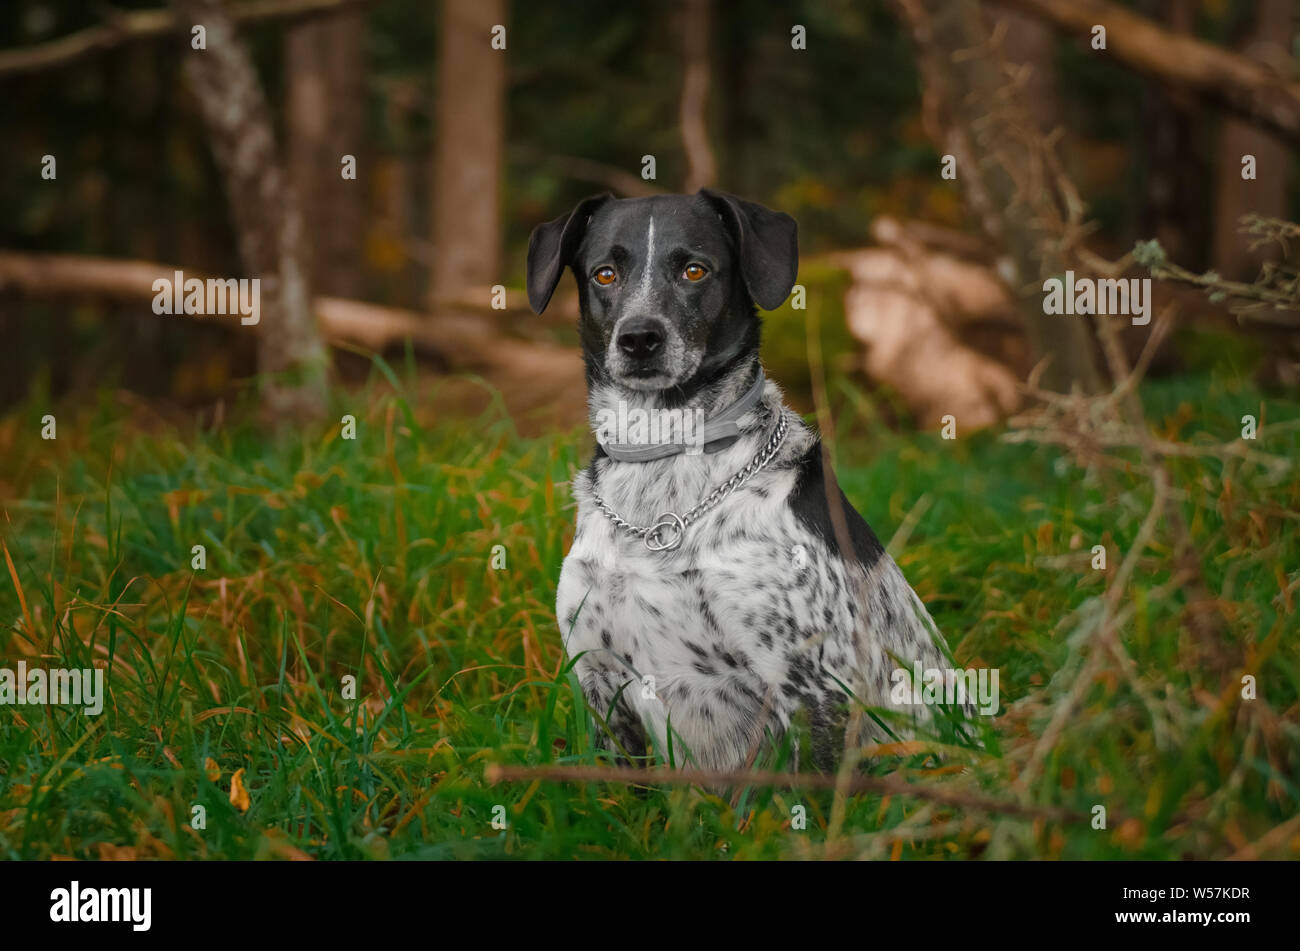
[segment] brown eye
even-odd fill
[[[607,286],[613,283],[616,278],[616,273],[612,267],[605,266],[596,270],[593,274],[593,279],[600,285]]]
[[[693,282],[697,282],[703,278],[708,272],[703,266],[696,263],[692,263],[687,265],[683,272],[682,276],[687,280]]]

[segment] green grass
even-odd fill
[[[898,560],[965,666],[998,667],[1004,712],[987,727],[985,748],[874,757],[870,769],[1037,807],[1107,808],[1108,824],[998,815],[893,796],[754,788],[731,800],[695,788],[486,782],[488,765],[597,764],[598,718],[586,709],[564,659],[553,611],[556,577],[573,528],[567,479],[583,460],[581,432],[522,440],[499,408],[477,421],[445,421],[406,400],[406,388],[383,366],[364,390],[335,393],[330,419],[356,415],[357,439],[342,440],[337,423],[269,442],[243,423],[205,431],[148,424],[106,397],[95,407],[29,405],[0,424],[2,536],[14,566],[0,565],[0,666],[108,667],[109,702],[99,718],[61,707],[0,706],[0,857],[626,858],[947,857],[1175,858],[1228,856],[1297,814],[1300,672],[1294,604],[1300,581],[1300,481],[1213,460],[1179,460],[1174,488],[1226,621],[1215,665],[1187,631],[1185,594],[1151,595],[1170,579],[1174,561],[1158,539],[1121,602],[1133,612],[1119,632],[1148,699],[1108,668],[1091,686],[1040,775],[1022,791],[1012,786],[1078,656],[1070,637],[1093,611],[1151,504],[1151,485],[1136,465],[1128,475],[1080,471],[1053,450],[1006,443],[990,432],[955,441],[885,428],[860,395],[837,384],[839,473],[846,492],[886,541],[915,508],[915,523]],[[1227,441],[1240,431],[1240,415],[1264,411],[1259,450],[1295,459],[1300,443],[1300,404],[1268,398],[1236,380],[1199,377],[1145,387],[1151,425],[1168,439]],[[250,808],[231,805],[231,777],[242,768]],[[58,440],[42,441],[39,418],[51,410],[59,416]],[[1294,828],[1268,854],[1294,857],[1300,847]],[[1259,700],[1240,699],[1240,672],[1257,676]],[[1091,569],[1091,546],[1107,545],[1108,571]],[[192,545],[206,546],[206,569],[191,569]],[[490,568],[495,545],[505,546],[506,569]],[[805,807],[807,828],[791,828],[794,806]],[[206,809],[206,828],[191,828],[194,806]],[[344,677],[356,677],[356,700],[344,699]]]

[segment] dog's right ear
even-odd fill
[[[527,257],[527,289],[530,306],[537,315],[545,311],[566,265],[571,264],[572,258],[583,238],[592,213],[614,196],[606,192],[585,199],[578,204],[573,211],[536,227],[530,235]]]

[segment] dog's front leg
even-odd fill
[[[639,685],[627,671],[618,671],[596,665],[585,665],[581,659],[577,665],[585,699],[597,719],[597,743],[599,747],[613,754],[621,764],[630,764],[634,758],[645,757],[647,750],[647,737],[641,720],[626,699],[625,692],[640,689]]]

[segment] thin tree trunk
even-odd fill
[[[352,155],[360,164],[365,122],[364,49],[366,20],[363,12],[355,9],[339,15],[301,22],[288,28],[286,42],[288,173],[302,202],[304,223],[311,248],[309,283],[319,293],[342,297],[363,297],[361,265],[364,196],[361,165],[355,179],[343,179],[343,156]]]
[[[1233,117],[1224,117],[1217,150],[1217,180],[1215,208],[1213,259],[1216,270],[1230,280],[1254,280],[1263,259],[1263,252],[1250,252],[1248,236],[1238,233],[1240,217],[1250,212],[1277,218],[1287,218],[1287,180],[1290,170],[1292,149],[1286,143],[1266,130]],[[1243,55],[1278,69],[1285,69],[1289,63],[1292,28],[1292,0],[1257,0],[1253,21],[1240,50]],[[1255,156],[1256,179],[1242,178],[1242,158],[1247,155]]]
[[[753,72],[758,61],[749,31],[721,29],[718,33],[716,48],[719,66],[716,77],[720,93],[716,98],[720,134],[718,138],[721,178],[734,193],[743,195],[757,192],[749,156],[754,147],[752,124],[749,118],[754,85]],[[788,43],[788,38],[781,37],[782,44]]]
[[[710,80],[710,41],[713,12],[712,0],[685,0],[683,23],[683,85],[680,103],[680,123],[687,164],[684,192],[691,193],[714,184],[716,179],[716,164],[708,133],[707,108]]]
[[[432,232],[434,250],[430,287],[430,310],[436,309],[440,301],[457,297],[466,286],[493,285],[500,281],[501,255],[501,181],[504,140],[504,104],[507,51],[491,48],[493,26],[505,24],[505,0],[443,0],[437,76],[437,137],[434,158]]]
[[[236,35],[234,23],[219,0],[171,0],[178,17],[183,23],[206,27],[206,49],[186,49],[183,69],[199,106],[232,210],[241,258],[251,277],[261,278],[261,332],[258,336],[259,365],[266,408],[273,418],[300,419],[319,415],[324,405],[327,357],[311,308],[300,213],[293,192],[282,171],[271,126],[269,110],[250,57]]]

